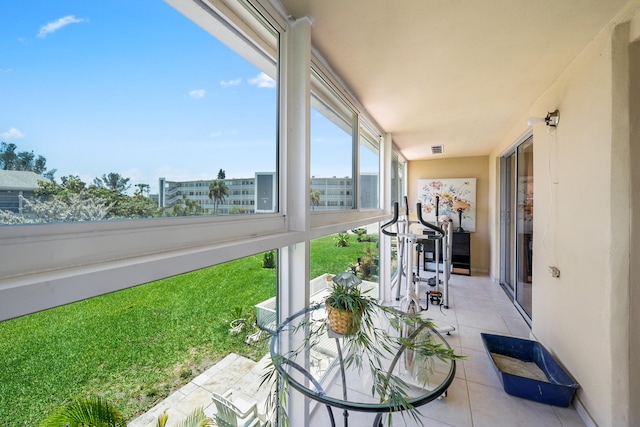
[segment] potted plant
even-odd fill
[[[434,371],[436,360],[454,363],[449,374],[452,380],[455,373],[455,361],[464,358],[445,343],[437,339],[434,322],[418,313],[404,313],[393,307],[383,305],[375,298],[366,294],[370,291],[361,289],[362,280],[352,272],[347,271],[327,279],[327,285],[331,286],[329,295],[324,300],[327,318],[309,315],[316,310],[322,310],[322,304],[315,304],[289,318],[279,326],[272,340],[270,368],[264,373],[261,386],[270,384],[272,388],[271,398],[266,405],[270,420],[282,419],[284,426],[289,425],[286,405],[290,382],[290,376],[286,367],[302,367],[297,357],[304,357],[309,351],[328,337],[340,340],[342,350],[340,358],[330,363],[334,366],[354,370],[357,374],[370,376],[371,396],[388,406],[404,411],[417,423],[422,424],[419,411],[411,405],[409,388],[417,386],[409,385],[403,376],[408,374],[425,387]],[[279,338],[303,333],[304,340],[279,354],[276,342]],[[395,365],[401,357],[404,363],[402,369],[396,372],[389,364]],[[388,426],[392,423],[391,412],[388,413]],[[332,331],[340,335],[332,336]]]
[[[272,422],[279,418],[285,426],[289,425],[286,410],[290,376],[284,366],[297,366],[297,358],[319,343],[332,330],[338,329],[343,350],[341,360],[334,362],[371,377],[371,397],[375,397],[380,402],[405,411],[417,424],[422,424],[420,413],[411,405],[408,389],[414,386],[408,384],[402,374],[390,371],[387,363],[394,357],[400,357],[397,352],[399,348],[403,347],[404,369],[409,370],[418,383],[426,385],[434,372],[435,360],[451,362],[464,358],[447,345],[435,339],[436,334],[431,332],[435,326],[432,320],[423,318],[420,313],[403,313],[392,307],[382,305],[375,299],[366,295],[359,287],[361,280],[351,272],[337,274],[331,279],[334,283],[330,294],[325,301],[328,317],[327,321],[319,320],[315,316],[301,315],[288,319],[279,329],[273,339],[279,335],[297,334],[306,330],[304,341],[281,354],[273,353],[277,346],[272,345],[272,362],[263,376],[261,386],[272,385],[271,399],[267,402],[267,411]],[[342,323],[347,323],[348,329],[345,334],[337,327],[331,325],[330,315],[337,310],[333,305],[342,305],[342,309],[349,309],[354,312],[353,319],[343,313]],[[306,308],[306,313],[322,308],[319,304]],[[388,320],[387,327],[378,323],[383,317]],[[419,339],[409,338],[415,336],[414,331],[421,334]],[[391,412],[388,413],[388,426],[392,421]]]
[[[362,281],[357,276],[350,272],[344,272],[332,277],[333,284],[331,292],[325,300],[326,309],[330,327],[334,332],[344,335],[350,335],[356,332],[360,328],[362,317],[368,313],[375,303],[374,299],[366,295],[359,287]]]

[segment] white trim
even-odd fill
[[[249,62],[275,79],[276,75],[277,38],[276,33],[280,23],[268,22],[260,12],[253,13],[249,12],[250,5],[235,3],[228,3],[222,0],[164,0],[186,17]],[[263,26],[256,25],[255,18],[261,18],[264,24],[271,26],[273,33]],[[269,40],[269,34],[273,35],[275,40]]]
[[[0,281],[0,321],[108,293],[145,283],[270,250],[276,245],[285,246],[303,241],[305,237],[303,233],[282,233],[277,235],[248,238],[238,241],[225,242],[221,241],[205,246],[149,255],[98,263],[91,265],[73,267],[37,274],[29,274]]]
[[[391,242],[392,238],[379,231],[379,243],[378,247],[379,253],[379,260],[383,260],[379,264],[379,296],[382,301],[392,301],[392,277],[391,256],[392,258]],[[391,183],[393,147],[391,134],[387,133],[382,137],[381,146],[380,169],[381,167],[381,182],[387,183]],[[386,185],[380,187],[380,199],[382,204],[384,214],[391,214],[391,189],[390,185]],[[386,215],[384,222],[388,221],[388,215]],[[395,189],[399,192],[399,187]]]
[[[380,125],[368,114],[366,110],[353,94],[349,90],[347,85],[340,79],[317,49],[312,46],[312,69],[328,83],[345,100],[350,104],[352,109],[359,115],[365,117],[368,122],[376,129],[379,134],[383,134],[385,132]]]
[[[277,248],[286,248],[290,254],[286,259],[305,260],[302,267],[292,269],[286,264],[287,275],[280,279],[280,293],[286,293],[295,287],[291,284],[308,281],[308,240],[388,218],[388,208],[362,211],[356,209],[309,213],[309,138],[308,134],[311,54],[310,40],[298,40],[289,33],[279,41],[285,44],[299,43],[297,47],[280,47],[278,72],[282,74],[279,96],[279,201],[280,213],[273,214],[218,217],[189,217],[0,227],[0,320],[18,316],[99,295]],[[208,30],[233,45],[240,43],[235,28],[215,19],[200,5],[190,0],[167,0],[184,12],[195,22],[214,27]],[[388,187],[387,161],[380,173],[380,188]],[[255,56],[255,45],[243,47]],[[299,306],[301,301],[296,297],[290,307]],[[304,25],[310,33],[310,22],[304,18]],[[350,107],[355,104],[340,97]],[[300,257],[299,250],[306,251],[306,255]],[[404,184],[408,171],[405,165]],[[344,88],[335,93],[344,94]]]
[[[277,305],[278,323],[308,305],[310,295],[309,282],[309,248],[308,233],[310,218],[310,199],[309,195],[310,181],[310,113],[311,97],[310,58],[311,26],[308,19],[302,18],[292,23],[281,48],[287,59],[286,63],[281,65],[282,75],[281,82],[286,91],[286,108],[283,113],[287,122],[284,134],[281,139],[285,148],[284,165],[280,168],[287,171],[282,191],[286,191],[286,213],[289,223],[289,228],[297,230],[305,235],[305,240],[298,244],[285,246],[279,251]],[[289,393],[286,409],[291,425],[309,426],[309,400],[299,393]],[[286,347],[291,344],[294,349],[300,343],[290,343],[286,339],[279,341],[278,345]]]
[[[324,115],[346,132],[352,132],[354,125],[354,119],[357,115],[357,112],[334,87],[317,72],[311,71],[311,80],[312,104],[313,108]],[[340,126],[338,120],[343,121],[345,126]],[[337,119],[330,119],[333,115]]]
[[[21,276],[138,257],[209,245],[213,242],[229,242],[252,238],[256,236],[282,233],[286,230],[284,216],[279,215],[249,215],[243,216],[167,218],[143,220],[135,220],[16,226],[3,226],[0,242],[0,291],[3,287],[4,280]]]
[[[580,400],[577,396],[573,399],[573,404],[578,414],[584,423],[586,427],[598,427],[594,420],[593,420]]]
[[[533,133],[533,128],[529,128],[520,136],[516,139],[514,143],[510,145],[499,154],[498,153],[498,158],[504,157],[510,154],[516,150],[518,146],[528,139],[528,138],[533,137],[534,131]]]
[[[340,232],[364,225],[386,220],[389,216],[379,209],[377,210],[368,210],[361,212],[355,210],[333,211],[327,211],[315,212],[311,219],[311,228],[309,231],[309,238],[313,239]]]

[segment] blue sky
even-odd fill
[[[16,143],[19,151],[32,151],[46,157],[48,167],[57,169],[56,177],[76,174],[89,183],[96,177],[113,171],[130,178],[132,184],[148,183],[156,193],[159,176],[171,180],[212,179],[222,167],[229,178],[252,177],[255,172],[273,171],[276,167],[276,83],[161,0],[111,0],[98,2],[82,0],[4,0],[0,4],[0,141]],[[328,149],[314,151],[327,158],[312,161],[327,166],[315,171],[316,176],[346,175],[350,173],[331,161],[332,143],[345,138],[328,126],[313,133]]]

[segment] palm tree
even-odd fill
[[[72,427],[126,427],[126,421],[119,411],[106,400],[99,397],[91,397],[87,398],[80,398],[68,404],[43,422],[43,426],[50,427],[61,427],[65,426]]]
[[[102,178],[94,178],[94,185],[99,188],[106,188],[113,191],[119,195],[124,195],[131,186],[129,183],[130,178],[124,178],[118,173],[111,172],[107,175],[103,174]]]
[[[149,197],[148,196],[150,192],[150,184],[140,183],[135,185],[136,188],[137,186],[137,190],[135,190],[135,194],[138,195],[145,197]]]
[[[208,195],[210,199],[214,201],[214,213],[217,213],[218,203],[224,203],[225,197],[229,195],[229,189],[226,184],[223,180],[218,179],[211,182],[209,189],[209,193]]]
[[[318,190],[311,190],[310,193],[310,200],[312,207],[318,206],[320,202],[320,191]]]
[[[91,397],[87,398],[79,398],[66,405],[53,415],[48,417],[41,425],[44,427],[126,427],[126,420],[116,408],[106,400],[100,397]],[[175,427],[209,427],[214,425],[212,419],[206,416],[202,407],[198,407],[181,422],[175,425]],[[167,427],[168,414],[165,412],[158,417],[156,427]]]

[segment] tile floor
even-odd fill
[[[505,393],[482,343],[480,332],[486,332],[530,339],[530,329],[502,289],[486,276],[464,276],[452,275],[449,290],[449,309],[440,310],[430,306],[425,314],[442,326],[453,325],[457,330],[445,337],[451,346],[468,358],[457,364],[456,377],[450,388],[446,397],[427,404],[420,408],[423,425],[429,427],[530,427],[576,427],[585,425],[574,408],[560,408],[511,396]],[[353,413],[349,418],[349,427],[371,426],[375,415]],[[312,427],[328,426],[326,410],[313,414]],[[393,415],[393,426],[419,426],[409,418],[404,419],[399,415]],[[340,412],[334,411],[337,423],[343,421],[338,419]]]
[[[455,378],[445,398],[431,402],[420,408],[424,426],[443,427],[512,427],[517,426],[528,427],[570,427],[585,426],[574,407],[560,408],[510,396],[504,392],[483,346],[480,333],[486,332],[525,338],[530,338],[528,327],[503,290],[486,276],[464,276],[452,275],[449,297],[449,309],[440,310],[430,306],[426,315],[442,325],[453,325],[456,329],[447,339],[451,346],[468,357],[458,364]],[[147,413],[129,423],[129,427],[153,427],[158,415],[166,409],[169,414],[169,425],[178,422],[197,406],[204,406],[206,414],[211,415],[215,409],[212,404],[210,391],[222,393],[231,388],[235,390],[237,397],[243,400],[265,400],[268,391],[259,389],[260,376],[268,359],[256,363],[236,355],[230,355]],[[372,426],[374,415],[351,412],[349,427]],[[311,427],[329,426],[326,409],[312,412]],[[409,418],[404,419],[399,415],[394,415],[393,426],[411,426],[418,425]],[[335,410],[336,425],[342,425],[341,410]]]

